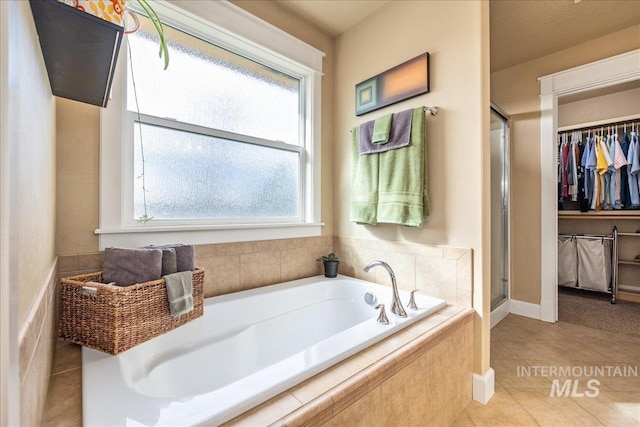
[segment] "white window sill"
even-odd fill
[[[281,224],[262,224],[191,226],[171,226],[167,227],[149,226],[142,226],[113,229],[95,229],[95,234],[99,235],[99,246],[102,251],[107,247],[139,247],[149,245],[160,245],[176,243],[207,244],[229,243],[278,239],[312,237],[320,236],[323,223],[308,223],[296,224],[285,223]]]

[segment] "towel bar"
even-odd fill
[[[437,115],[439,112],[439,108],[438,106],[428,107],[424,106],[426,107],[423,107],[424,111],[430,114],[431,115]],[[352,130],[349,131],[352,132]]]
[[[439,107],[438,106],[435,106],[431,107],[424,107],[425,112],[429,112],[431,116],[432,115],[437,115],[439,111]]]

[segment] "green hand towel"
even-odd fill
[[[389,141],[389,137],[391,126],[392,118],[393,114],[388,114],[375,120],[373,130],[372,141],[370,142],[377,144],[384,144]]]
[[[350,221],[365,224],[376,224],[378,195],[379,158],[379,154],[359,155],[360,126],[356,126],[352,131],[352,165],[351,188]]]
[[[424,219],[428,219],[429,211],[426,178],[426,166],[425,116],[423,108],[415,108],[413,112],[412,119],[410,144],[406,147],[381,153],[379,153],[379,172],[377,222],[382,223],[392,223],[415,227],[421,227]]]

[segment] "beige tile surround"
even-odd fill
[[[42,425],[45,413],[45,404],[47,397],[50,377],[55,354],[56,330],[56,293],[57,273],[55,262],[48,277],[42,286],[41,291],[36,297],[19,332],[18,340],[19,344],[20,400],[21,404],[20,411],[21,425],[28,426]]]
[[[419,289],[420,293],[445,299],[449,304],[472,307],[472,249],[399,242],[325,236],[318,237],[206,245],[196,245],[196,264],[205,269],[205,297],[209,297],[322,274],[322,264],[314,260],[322,255],[333,251],[341,258],[338,273],[390,286],[389,277],[383,269],[375,269],[365,274],[363,269],[366,264],[377,259],[385,261],[393,268],[399,287],[405,290]],[[102,270],[103,253],[74,254],[59,256],[59,270],[62,277]]]
[[[204,287],[205,297],[209,297],[258,287],[321,274],[323,266],[315,259],[332,251],[332,236],[321,236],[319,237],[275,240],[222,244],[200,245],[195,246],[196,264],[205,269],[205,282]],[[103,252],[59,256],[59,265],[60,277],[64,277],[98,271],[103,268]]]
[[[332,249],[341,257],[340,273],[385,285],[390,285],[388,274],[382,269],[374,269],[367,274],[362,269],[370,262],[377,259],[385,261],[392,267],[400,288],[406,290],[419,289],[419,293],[445,299],[448,303],[468,307],[472,307],[472,250],[469,249],[401,242],[373,240],[341,237],[335,236]]]

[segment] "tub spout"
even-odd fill
[[[365,272],[369,272],[373,268],[379,266],[383,267],[388,273],[390,277],[392,284],[393,291],[392,295],[391,306],[391,312],[401,317],[407,317],[406,312],[400,300],[395,276],[394,272],[388,264],[380,260],[376,260],[368,264],[364,269]]]

